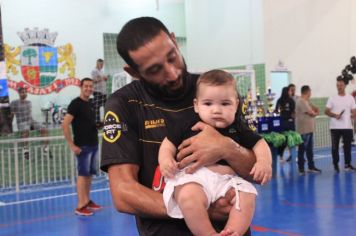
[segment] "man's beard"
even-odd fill
[[[142,80],[146,85],[149,89],[153,91],[155,96],[159,96],[163,99],[175,99],[180,97],[185,94],[184,93],[186,84],[186,77],[187,71],[185,65],[183,69],[182,68],[182,73],[177,80],[168,84],[163,86],[146,82],[146,80],[142,78]],[[174,86],[174,89],[170,88]],[[178,82],[179,86],[175,84],[177,84]]]

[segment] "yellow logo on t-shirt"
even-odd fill
[[[144,121],[144,125],[145,129],[149,129],[153,128],[164,127],[166,126],[165,121],[165,120],[161,118],[162,119],[146,120]]]
[[[121,135],[122,128],[122,124],[120,122],[119,118],[114,112],[110,111],[108,111],[105,115],[104,119],[104,123],[103,132],[104,130],[103,136],[106,141],[112,143],[119,139],[119,138]]]

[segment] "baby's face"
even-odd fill
[[[239,102],[237,96],[236,91],[231,84],[215,86],[215,85],[200,84],[198,96],[194,101],[194,106],[195,112],[197,112],[202,121],[216,128],[224,128],[228,126],[233,123]]]

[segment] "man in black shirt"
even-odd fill
[[[120,211],[136,215],[137,226],[140,235],[163,235],[178,236],[192,235],[183,220],[170,219],[167,215],[163,201],[162,192],[164,186],[163,177],[159,174],[158,161],[158,152],[160,144],[167,134],[167,125],[185,120],[194,114],[193,105],[197,75],[188,73],[183,59],[178,49],[175,38],[159,20],[149,17],[141,17],[128,22],[119,33],[117,40],[118,52],[128,64],[124,69],[134,77],[139,79],[122,88],[109,97],[105,109],[103,143],[101,168],[109,173],[110,187],[115,207]],[[224,160],[242,177],[248,177],[255,160],[254,154],[236,143],[231,139],[223,136],[213,128],[199,121],[193,128],[202,131],[197,135],[184,141],[180,147],[177,157],[180,162],[180,167],[183,168],[192,163],[187,171],[193,172],[202,166]],[[218,222],[226,220],[231,207],[229,203],[234,194],[231,190],[229,195],[219,200],[209,208],[209,213],[215,224],[222,229],[224,225]]]
[[[78,204],[74,214],[85,216],[89,216],[93,214],[93,210],[99,210],[101,207],[92,201],[89,196],[92,176],[96,174],[98,169],[98,157],[97,153],[98,149],[98,134],[96,126],[95,117],[89,98],[93,92],[93,80],[89,78],[85,78],[81,81],[80,92],[80,96],[71,101],[68,107],[68,111],[63,121],[62,126],[65,138],[71,149],[77,157],[77,163],[78,173],[77,184]],[[72,139],[70,129],[71,124],[74,137],[74,140]]]

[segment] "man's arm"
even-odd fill
[[[352,110],[352,114],[354,122],[353,125],[354,123],[354,131],[356,134],[356,109],[352,109],[351,112]]]
[[[74,118],[71,114],[67,113],[64,118],[62,124],[62,128],[64,136],[71,150],[77,155],[81,152],[81,149],[77,146],[75,145],[73,140],[72,137],[70,130],[70,126]]]
[[[91,75],[94,83],[97,83],[104,80],[106,81],[107,80],[107,76],[105,75],[102,76],[101,74],[96,71],[93,71]]]
[[[177,158],[180,162],[178,167],[182,168],[192,163],[187,172],[193,172],[202,166],[213,164],[220,160],[226,160],[232,169],[242,177],[247,179],[251,177],[249,174],[256,161],[255,153],[239,145],[230,138],[224,136],[210,126],[199,121],[193,128],[193,129],[202,131],[198,134],[188,139],[184,140],[178,148]]]
[[[336,119],[340,119],[341,118],[341,114],[338,114],[331,112],[331,109],[327,107],[326,106],[324,113],[328,116]]]
[[[162,194],[144,186],[138,182],[138,176],[139,166],[132,164],[119,164],[110,166],[108,170],[111,194],[116,209],[121,212],[137,215],[144,217],[163,218],[168,218],[165,207]],[[215,220],[226,220],[232,206],[231,201],[235,195],[235,191],[229,191],[225,197],[221,198],[210,206],[209,211],[210,217]]]
[[[110,183],[110,188],[114,204],[117,210],[121,212],[128,213],[136,215],[153,217],[158,218],[168,218],[163,200],[163,196],[162,194],[144,186],[138,182],[138,176],[139,166],[132,164],[120,164],[116,165],[113,165],[109,167],[108,171]]]

